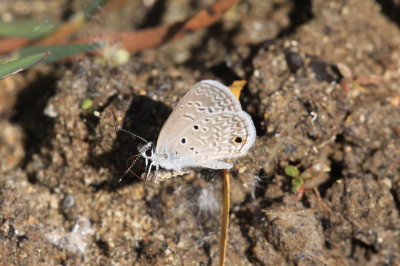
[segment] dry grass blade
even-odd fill
[[[197,30],[210,26],[220,19],[231,8],[236,4],[240,2],[240,0],[219,0],[210,6],[200,11],[196,14],[183,22],[178,22],[171,25],[164,25],[133,32],[122,32],[100,36],[93,36],[75,40],[72,42],[88,42],[101,40],[110,43],[121,43],[125,49],[132,53],[159,46],[169,41],[178,39]]]
[[[222,203],[221,224],[220,249],[219,264],[221,266],[225,264],[227,245],[228,237],[229,221],[230,199],[230,176],[229,172],[225,169],[223,171],[222,169],[223,185],[222,191],[223,197]]]

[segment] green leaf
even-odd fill
[[[8,76],[19,72],[23,70],[28,68],[34,64],[44,59],[50,55],[50,53],[48,52],[44,52],[42,53],[34,54],[17,59],[12,61],[5,64],[0,65],[0,79],[4,78]]]
[[[296,186],[292,186],[290,190],[290,191],[294,193],[298,191],[299,189],[300,188]]]
[[[294,166],[288,165],[290,166],[285,167],[284,170],[285,174],[294,178],[298,177],[299,175],[299,170]]]
[[[50,51],[51,55],[43,62],[52,62],[60,60],[71,56],[88,52],[95,50],[104,45],[101,43],[83,43],[79,44],[56,45],[50,46],[35,46],[27,47],[22,49],[17,52],[19,56],[24,56],[28,54],[36,53],[46,51]]]
[[[81,107],[81,109],[85,110],[90,108],[91,106],[92,108],[93,102],[91,99],[86,99],[82,102]]]
[[[295,192],[304,184],[304,180],[301,178],[295,178],[292,180],[292,184],[291,191],[293,192]]]
[[[41,21],[30,19],[24,19],[26,20],[21,20],[9,22],[4,22],[0,21],[0,37],[24,37],[30,39],[38,39],[49,34],[55,30],[59,25],[55,23],[49,23]]]

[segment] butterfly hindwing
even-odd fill
[[[189,160],[194,164],[204,164],[204,162],[212,160],[220,160],[238,157],[245,154],[254,143],[256,134],[251,118],[245,111],[238,112],[225,112],[203,116],[196,120],[190,123],[173,137],[169,143],[168,150],[184,160]]]

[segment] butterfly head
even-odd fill
[[[145,169],[149,169],[147,170],[147,174],[145,176],[145,180],[148,180],[150,174],[153,166],[157,167],[156,168],[156,170],[158,170],[159,164],[157,160],[158,157],[156,151],[155,153],[154,147],[152,142],[147,142],[145,145],[139,146],[138,150],[142,157],[145,159],[146,163]],[[149,165],[149,161],[150,159],[151,163]]]
[[[146,144],[139,146],[138,150],[142,157],[146,159],[146,160],[154,158],[153,157],[154,152],[153,143],[151,142],[147,142]]]

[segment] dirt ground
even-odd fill
[[[243,1],[228,12],[219,23],[157,48],[132,55],[128,63],[119,65],[95,58],[51,65],[40,65],[31,70],[0,82],[0,265],[218,265],[220,219],[221,179],[218,171],[200,170],[189,176],[171,179],[158,184],[144,182],[131,175],[118,180],[126,168],[127,160],[136,153],[140,141],[109,127],[108,123],[118,125],[154,142],[164,121],[182,95],[197,82],[204,79],[216,79],[228,85],[235,80],[246,79],[248,83],[241,96],[242,107],[253,117],[258,136],[255,145],[247,155],[239,159],[232,170],[232,200],[227,258],[227,265],[400,265],[400,34],[400,1],[346,0],[318,0],[300,1],[280,0],[262,1]],[[149,27],[178,21],[209,5],[214,1],[155,0],[129,2],[120,13],[113,12],[93,21],[81,34]],[[5,1],[0,13],[14,16],[61,20],[67,11],[72,12],[82,6],[84,1],[57,1],[47,5],[42,1],[18,1]],[[294,165],[302,172],[312,171],[312,177],[302,198],[291,190],[293,180],[283,172],[287,165]],[[93,100],[93,108],[85,111],[81,106],[86,99]],[[139,159],[135,172],[143,172],[144,162]]]

